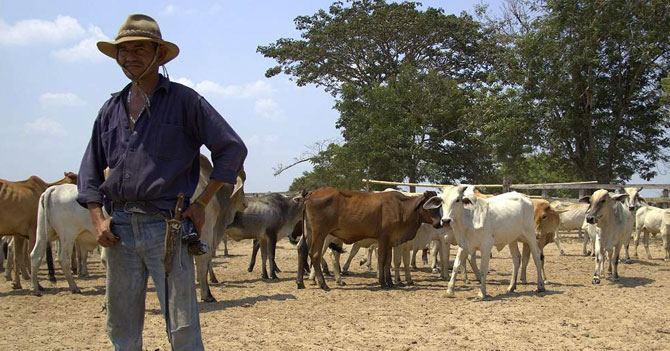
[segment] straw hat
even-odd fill
[[[104,54],[116,60],[117,56],[117,45],[124,42],[143,40],[154,42],[164,46],[168,49],[165,59],[159,64],[161,65],[173,60],[179,53],[179,47],[173,43],[163,40],[161,34],[160,29],[156,21],[152,18],[146,15],[140,14],[133,14],[128,16],[127,20],[122,24],[114,41],[108,42],[103,41],[97,42],[98,49]]]

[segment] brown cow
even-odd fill
[[[53,183],[47,183],[38,177],[32,175],[29,179],[22,181],[9,181],[0,179],[0,221],[0,236],[13,235],[15,248],[14,261],[15,276],[12,286],[13,289],[21,289],[20,279],[19,275],[25,263],[26,251],[34,246],[36,239],[36,229],[38,204],[40,195],[50,186],[71,183],[76,184],[77,178],[77,174],[70,172],[65,172],[63,179]],[[26,247],[26,239],[28,242],[29,247]]]
[[[399,192],[366,193],[339,189],[325,186],[310,193],[305,198],[305,230],[309,253],[319,285],[323,290],[330,290],[325,282],[320,264],[324,242],[329,234],[349,244],[365,239],[376,239],[378,243],[378,262],[379,282],[382,288],[389,288],[393,287],[390,269],[391,268],[391,248],[414,238],[421,223],[428,223],[436,226],[440,225],[439,210],[426,210],[421,206],[437,193],[429,191],[422,196],[407,196]],[[303,250],[299,263],[297,278],[298,289],[304,288],[303,273],[305,260]]]
[[[555,234],[560,224],[560,218],[559,214],[568,211],[567,209],[558,210],[551,206],[547,200],[541,199],[532,199],[534,207],[534,219],[537,242],[541,253],[542,275],[546,283],[547,277],[544,269],[545,257],[543,251],[544,247],[549,243],[554,242]],[[526,284],[526,270],[530,256],[530,250],[527,244],[523,243],[523,250],[521,270],[521,282]]]

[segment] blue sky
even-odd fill
[[[154,17],[159,23],[164,39],[176,43],[181,49],[180,55],[167,65],[170,78],[193,87],[217,109],[245,141],[250,151],[245,164],[248,176],[246,186],[247,192],[285,191],[293,179],[311,167],[305,163],[274,177],[273,170],[279,163],[288,164],[315,143],[340,137],[339,131],[335,129],[336,112],[332,109],[334,98],[315,86],[299,87],[284,74],[267,80],[263,72],[276,63],[255,52],[257,46],[268,44],[282,37],[299,37],[292,20],[299,15],[309,15],[330,5],[332,1],[194,1],[186,2],[152,1],[16,1],[0,0],[0,109],[0,166],[0,179],[20,180],[36,174],[47,181],[61,179],[63,171],[77,171],[97,112],[110,93],[120,90],[128,81],[115,62],[97,51],[95,41],[114,39],[120,25],[130,13],[143,13]],[[424,6],[441,7],[448,13],[470,12],[479,1],[422,1]],[[491,10],[497,10],[501,0],[490,0]],[[668,181],[666,176],[653,181]]]

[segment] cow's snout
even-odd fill
[[[634,211],[635,210],[635,206],[628,206],[629,211]]]
[[[443,218],[441,221],[442,227],[449,227],[452,221],[450,218]]]
[[[587,216],[586,218],[586,222],[590,224],[594,224],[596,223],[595,218],[594,216]]]

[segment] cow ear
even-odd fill
[[[473,193],[473,196],[464,196],[462,199],[464,205],[474,205],[474,202],[475,204],[477,200]]]
[[[590,197],[592,196],[584,196],[578,200],[580,201],[578,202],[585,203],[589,203],[590,205]]]
[[[443,201],[441,197],[437,196],[433,196],[423,204],[423,208],[427,210],[431,210],[434,209],[441,207]]]
[[[617,201],[622,202],[626,200],[629,196],[629,194],[618,194],[611,196],[612,199]]]
[[[638,200],[642,203],[646,205],[648,205],[647,201],[642,197],[640,196],[638,196]]]

